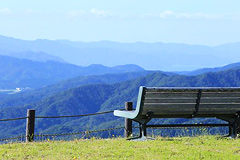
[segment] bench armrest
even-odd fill
[[[114,116],[117,116],[126,118],[133,119],[137,117],[138,113],[136,110],[130,111],[115,110],[114,111]]]

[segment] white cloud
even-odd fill
[[[165,11],[159,14],[159,15],[161,18],[165,18],[169,16],[175,16],[175,13],[171,11]]]
[[[212,19],[219,20],[223,19],[240,20],[240,12],[238,13],[234,13],[216,14],[196,13],[192,13],[176,12],[168,10],[164,11],[160,13],[152,13],[139,15],[135,14],[119,13],[114,13],[110,11],[106,10],[92,9],[88,11],[82,10],[73,10],[67,13],[68,16],[75,17],[88,17],[109,18],[116,18],[127,19],[150,18],[169,19]]]
[[[157,18],[166,19],[170,18],[185,19],[231,19],[240,20],[240,13],[236,13],[228,14],[230,13],[222,14],[214,14],[198,13],[184,13],[169,11],[165,11],[161,13],[156,13],[152,14],[152,13],[146,15],[145,17],[150,18]]]
[[[112,17],[116,17],[117,15],[118,14],[114,14],[109,11],[106,10],[92,9],[88,11],[82,10],[73,10],[67,13],[68,16],[75,17],[83,16],[90,17],[99,17],[103,18]]]
[[[76,17],[79,16],[84,15],[87,13],[83,10],[73,10],[69,12],[68,15],[72,17]]]
[[[110,11],[102,10],[95,9],[91,9],[90,12],[91,14],[101,17],[112,17],[113,15]]]
[[[2,8],[4,9],[0,9],[0,13],[5,14],[11,14],[13,12],[8,8]]]
[[[238,13],[230,13],[225,15],[225,18],[233,20],[240,20],[240,12]]]
[[[25,14],[32,14],[33,12],[33,10],[29,9],[25,11]]]
[[[170,18],[192,18],[193,16],[193,15],[186,13],[178,13],[171,11],[165,11],[161,13],[150,14],[146,14],[146,17],[153,17],[165,19]]]
[[[21,13],[28,14],[26,15],[39,14],[43,14],[43,12],[42,11],[38,11],[30,9],[28,9],[24,11],[19,12]]]

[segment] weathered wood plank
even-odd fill
[[[196,91],[196,92],[200,89],[204,92],[240,92],[240,87],[147,87],[146,90],[148,92],[167,92],[165,91],[170,92],[183,92]]]
[[[183,93],[179,92],[169,93],[151,93],[153,92],[149,93],[148,92],[145,94],[145,98],[180,98],[178,99],[182,98],[187,97],[197,98],[197,93],[194,92],[190,93]]]
[[[144,108],[157,108],[159,110],[165,109],[169,109],[186,108],[186,109],[188,108],[195,107],[195,103],[144,103]],[[224,108],[228,109],[233,108],[239,108],[240,110],[240,103],[200,103],[199,109],[200,108],[217,108],[219,109]]]
[[[190,108],[195,107],[195,103],[144,103],[144,108],[156,108],[160,110],[165,109],[181,108]]]
[[[202,92],[201,98],[202,96],[202,98],[205,97],[240,97],[240,92]]]
[[[213,98],[206,97],[202,97],[200,101],[200,103],[240,103],[240,98],[238,97],[211,97]]]
[[[151,99],[152,98],[148,99],[150,98],[145,98],[144,103],[196,103],[196,97],[194,98],[158,98],[160,99],[155,98]]]
[[[183,103],[179,104],[171,103],[145,103],[144,106],[142,114],[144,115],[148,112],[150,111],[154,112],[155,115],[165,115],[165,117],[167,117],[169,113],[169,115],[175,114],[179,115],[184,114],[189,114],[191,115],[195,110],[195,103]],[[240,103],[236,104],[228,103],[221,104],[223,103],[214,103],[210,104],[200,104],[198,114],[196,115],[210,115],[208,114],[212,115],[207,117],[214,117],[218,115],[229,114],[234,114],[238,111],[240,111]]]
[[[163,98],[174,97],[172,98],[176,97],[180,98],[189,97],[195,97],[197,96],[197,92],[171,92],[173,93],[169,92],[146,92],[145,97],[148,98]],[[201,96],[202,98],[205,97],[227,97],[225,98],[230,97],[240,97],[240,92],[202,92]]]
[[[196,115],[199,116],[203,117],[203,115],[209,115],[209,117],[217,117],[223,115],[235,115],[236,111],[232,110],[221,111],[219,110],[199,110],[198,114]]]
[[[150,98],[146,97],[144,101],[144,103],[196,103],[196,97],[190,98],[192,97],[188,98],[170,98],[172,97],[166,98]],[[238,97],[211,97],[213,98],[207,97],[202,97],[200,101],[200,103],[240,103],[240,98]]]
[[[228,109],[235,108],[237,109],[238,107],[240,110],[240,103],[200,103],[199,109],[200,108],[218,108],[219,109],[224,108]]]
[[[172,117],[175,118],[180,118],[185,117],[190,118],[194,111],[193,109],[190,109],[186,110],[162,110],[161,112],[158,110],[143,110],[142,115],[145,115],[150,111],[154,112],[154,115],[152,115],[156,118],[162,118],[160,117],[168,118]],[[235,115],[236,111],[230,110],[225,111],[211,110],[202,111],[200,110],[196,115],[196,117],[218,117],[230,115]]]
[[[153,110],[143,110],[142,115],[146,115],[149,111],[155,112],[154,113],[155,116],[160,115],[167,117],[169,115],[181,115],[179,116],[184,115],[190,115],[187,117],[190,117],[194,111],[189,109],[190,110],[162,110],[160,113],[157,109],[156,112],[153,108]],[[180,118],[178,117],[177,117],[175,118]]]

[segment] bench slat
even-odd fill
[[[158,110],[151,109],[153,110],[150,111],[154,112],[154,116],[159,115],[161,115],[167,117],[170,115],[176,114],[179,115],[188,115],[189,118],[191,114],[192,116],[193,110],[194,109],[189,109],[179,110],[181,109],[175,110],[168,110],[170,109],[166,110],[167,109],[160,111],[162,112],[158,112]],[[142,115],[146,115],[149,111],[145,110],[142,112]]]
[[[240,103],[240,98],[236,97],[222,97],[218,98],[220,97],[214,98],[210,98],[202,97],[200,101],[200,103]]]
[[[202,96],[202,98],[205,97],[240,97],[240,91],[239,93],[231,92],[221,92],[223,93],[219,92],[202,92],[201,98]]]
[[[196,103],[196,98],[180,98],[182,99],[178,98],[162,98],[156,99],[158,98],[148,99],[148,98],[144,100],[144,103]]]
[[[145,98],[144,103],[196,103],[196,98]],[[215,98],[203,97],[202,99],[201,97],[200,103],[240,103],[240,98],[236,97],[219,97]]]
[[[189,97],[196,98],[197,96],[197,92],[187,93],[176,92],[172,93],[167,93],[169,92],[164,93],[160,93],[146,92],[145,97],[146,98],[171,98],[169,97],[174,98],[174,97],[177,98],[181,99],[179,98]]]
[[[195,103],[145,103],[144,106],[144,110],[146,109],[148,110],[150,108],[159,108],[160,111],[163,108],[167,109],[176,108],[188,108],[195,107]],[[216,108],[220,109],[223,108],[227,109],[231,108],[235,108],[240,110],[240,103],[200,103],[199,109],[200,108]]]
[[[178,104],[170,103],[146,103],[145,102],[144,107],[142,114],[144,115],[148,113],[150,111],[154,112],[154,115],[164,115],[164,117],[170,117],[174,114],[177,115],[181,115],[181,114],[185,115],[187,114],[191,115],[195,110],[195,104],[187,103]],[[196,114],[199,115],[202,117],[204,115],[208,115],[205,117],[212,117],[225,114],[229,114],[233,115],[238,111],[240,111],[240,103],[238,104],[227,103],[223,104],[214,103],[210,104],[200,104],[198,113]]]
[[[240,87],[226,87],[228,88],[224,87],[221,88],[217,87],[147,87],[146,90],[148,92],[166,92],[164,91],[171,92],[185,92],[196,91],[196,92],[200,89],[204,92],[240,92]]]
[[[195,103],[180,103],[182,104],[178,103],[145,103],[144,106],[143,110],[159,110],[160,113],[163,110],[171,110],[169,109],[174,110],[189,109],[194,109],[195,107]]]
[[[197,97],[197,92],[171,92],[173,93],[169,92],[146,92],[145,97],[146,98],[163,98],[176,97],[180,98],[189,97]],[[202,92],[201,96],[202,98],[205,97],[210,97],[208,98],[215,97],[240,97],[240,91],[239,93],[231,92],[222,92],[224,93],[216,92]]]

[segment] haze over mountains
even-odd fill
[[[212,47],[200,45],[192,45],[172,43],[163,43],[159,42],[155,43],[144,43],[140,42],[136,43],[122,43],[106,41],[94,42],[73,42],[65,40],[47,40],[41,39],[33,41],[20,40],[8,37],[0,36],[0,54],[9,55],[13,57],[19,53],[23,53],[32,52],[39,55],[43,54],[46,60],[64,61],[81,66],[87,66],[93,64],[101,64],[107,66],[112,66],[128,64],[135,64],[149,70],[178,71],[184,71],[193,70],[201,68],[222,66],[240,61],[240,43],[225,44],[220,46]]]
[[[98,75],[109,74],[132,73],[134,76],[136,72],[140,75],[149,73],[157,71],[147,71],[140,67],[136,65],[131,64],[112,67],[108,67],[101,65],[91,65],[86,67],[82,67],[70,64],[53,61],[41,62],[24,59],[20,59],[7,56],[0,56],[0,89],[7,89],[24,88],[29,87],[34,89],[43,87],[45,86],[54,84],[61,81],[80,76]],[[235,64],[230,64],[226,66],[213,68],[206,68],[200,69],[193,71],[175,72],[177,73],[162,72],[169,75],[179,74],[186,75],[198,75],[209,72],[215,72],[222,71],[230,69],[235,69],[240,68],[240,63],[233,63]]]
[[[219,67],[209,68],[205,68],[199,69],[192,71],[188,71],[176,72],[176,73],[184,75],[199,75],[205,73],[212,72],[216,72],[223,71],[231,69],[239,69],[240,67],[240,62],[236,63],[229,64],[225,66]]]

